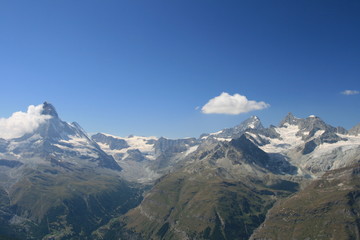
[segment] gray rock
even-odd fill
[[[162,154],[170,154],[179,153],[185,151],[190,147],[198,144],[198,140],[196,138],[178,139],[167,139],[163,137],[160,137],[156,142],[154,146],[155,150],[155,155],[158,156]]]
[[[287,123],[291,125],[298,125],[300,120],[301,119],[296,118],[291,112],[289,112],[284,119],[280,122],[279,127],[285,127],[283,126]]]
[[[354,135],[356,136],[360,134],[360,123],[358,124],[349,130],[349,134]]]
[[[146,160],[146,159],[142,153],[137,149],[130,149],[132,150],[127,150],[128,155],[129,156],[124,159],[126,161],[133,161],[140,162]]]
[[[115,150],[119,150],[130,147],[129,146],[128,143],[124,140],[105,135],[101,133],[97,133],[91,137],[91,139],[97,142],[109,145],[109,148],[112,150],[117,149]]]
[[[342,135],[348,134],[348,131],[344,128],[340,126],[336,127],[336,132],[340,134],[344,134]]]

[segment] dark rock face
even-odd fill
[[[15,168],[20,166],[24,164],[19,161],[13,160],[0,159],[0,166],[5,166],[11,168]]]
[[[314,151],[315,149],[318,145],[316,142],[317,141],[312,140],[310,141],[306,143],[305,142],[304,148],[302,152],[303,155],[308,154]]]
[[[42,114],[44,115],[48,115],[52,116],[56,118],[58,118],[58,115],[56,111],[54,106],[51,104],[47,102],[44,102],[43,105],[43,109]]]
[[[243,158],[249,163],[255,164],[273,173],[278,174],[292,174],[296,173],[297,169],[296,167],[290,164],[286,157],[280,154],[268,154],[262,150],[250,140],[246,134],[237,139],[234,139],[229,143],[242,153]]]
[[[339,141],[347,141],[347,139],[346,138],[342,138],[338,136],[335,132],[327,131],[325,131],[320,137],[321,143],[335,143]]]
[[[129,161],[127,160],[139,162],[146,160],[146,159],[142,153],[137,149],[132,149],[127,151],[128,155],[129,156],[125,158],[125,161]]]
[[[243,153],[244,159],[245,159],[249,162],[253,162],[258,165],[262,167],[266,166],[269,160],[269,158],[268,154],[263,151],[254,144],[249,140],[248,140],[244,134],[240,138],[231,140],[230,144]]]
[[[109,145],[109,148],[112,150],[120,150],[126,148],[130,147],[129,146],[127,142],[125,140],[116,138],[109,136],[107,136],[101,133],[97,133],[91,137],[94,141],[102,143]]]

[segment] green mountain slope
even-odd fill
[[[139,186],[132,186],[128,183],[119,179],[116,175],[112,175],[105,172],[100,174],[89,169],[66,171],[60,168],[57,169],[45,167],[45,168],[38,167],[36,170],[28,169],[23,178],[10,188],[9,192],[2,192],[1,198],[2,208],[6,210],[1,213],[1,221],[5,223],[0,229],[0,234],[10,237],[16,237],[20,239],[87,239],[91,232],[112,218],[120,215],[139,204],[141,198],[141,191]]]
[[[356,240],[360,239],[360,166],[359,164],[352,167],[344,168],[328,172],[320,179],[313,182],[303,190],[291,197],[280,201],[274,208],[270,210],[266,220],[262,226],[255,232],[251,239],[255,240],[266,239],[320,239],[352,239]]]

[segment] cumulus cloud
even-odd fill
[[[20,137],[27,133],[31,133],[32,132],[48,119],[49,119],[53,116],[47,115],[42,115],[43,108],[43,104],[37,105],[39,106],[30,105],[27,110],[27,112],[21,112],[21,111],[13,113],[9,118],[0,118],[0,138],[8,139]]]
[[[346,95],[356,95],[360,93],[359,91],[355,90],[345,90],[341,92],[341,94]]]
[[[238,94],[231,95],[225,92],[223,92],[218,96],[211,99],[202,107],[201,112],[207,114],[228,114],[235,115],[243,113],[246,113],[251,111],[264,109],[269,107],[270,105],[262,101],[258,102],[252,100],[248,100],[246,96]]]

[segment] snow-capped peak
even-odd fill
[[[248,119],[247,124],[248,122],[248,128],[254,129],[259,127],[262,126],[260,120],[257,116],[252,116],[252,117]]]

